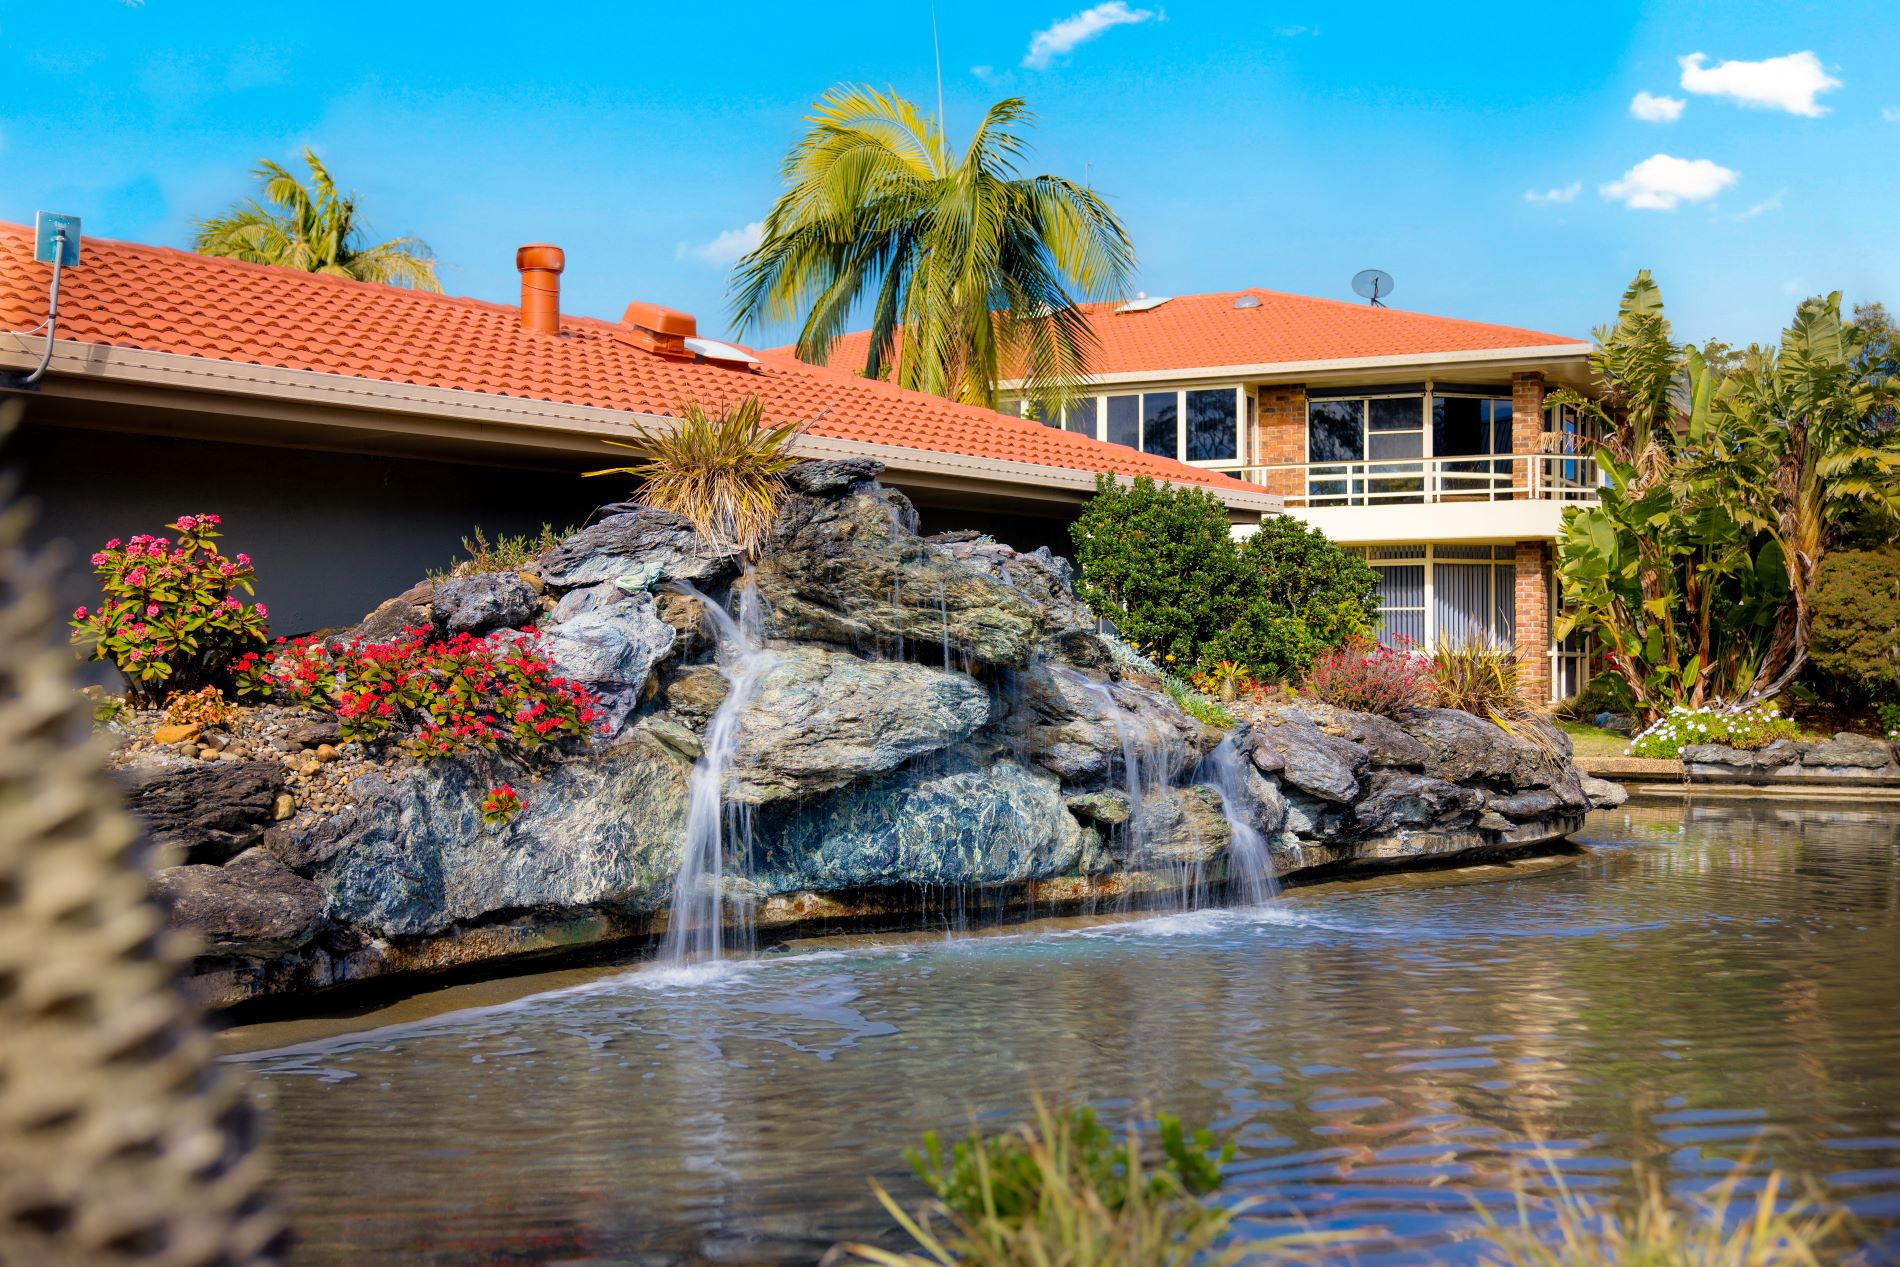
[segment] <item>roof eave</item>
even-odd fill
[[[1246,379],[1283,380],[1319,374],[1331,375],[1359,371],[1388,371],[1415,367],[1422,371],[1444,368],[1476,369],[1486,366],[1507,369],[1554,362],[1583,364],[1591,346],[1581,342],[1436,353],[1340,358],[1127,371],[1087,375],[1085,381],[1092,385],[1109,386],[1123,384]],[[999,390],[1021,390],[1022,380],[1011,379],[999,383]]]

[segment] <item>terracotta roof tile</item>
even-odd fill
[[[1179,296],[1141,312],[1121,313],[1115,303],[1084,306],[1099,344],[1090,365],[1094,375],[1124,374],[1381,357],[1422,356],[1445,353],[1588,344],[1569,336],[1254,288],[1220,293]],[[861,368],[866,358],[868,331],[844,335],[833,347],[827,363],[840,367]],[[1258,304],[1236,309],[1235,301],[1247,296]]]
[[[1093,439],[762,352],[757,370],[713,361],[682,362],[660,358],[615,339],[616,323],[564,315],[559,338],[523,330],[514,307],[200,256],[183,251],[88,237],[81,266],[61,275],[60,338],[165,353],[655,415],[676,415],[683,399],[720,403],[759,394],[772,421],[809,420],[813,435],[959,455],[1230,487],[1229,477]],[[0,223],[0,328],[23,330],[44,319],[50,267],[31,262],[32,234],[25,226]]]

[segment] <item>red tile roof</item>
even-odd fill
[[[1239,481],[1178,462],[766,353],[756,369],[710,361],[668,360],[615,339],[617,323],[564,315],[559,338],[522,330],[515,307],[207,257],[178,250],[87,237],[81,265],[61,274],[60,339],[368,379],[658,415],[676,415],[683,399],[717,404],[759,394],[771,421],[809,420],[812,435],[982,458],[1230,487]],[[33,262],[30,229],[0,222],[0,330],[24,331],[45,320],[50,267]]]
[[[1383,357],[1398,357],[1587,344],[1567,336],[1254,288],[1240,291],[1174,297],[1146,311],[1121,313],[1117,303],[1084,306],[1099,344],[1090,362],[1093,375],[1126,374]],[[835,344],[827,363],[841,368],[862,369],[868,347],[868,331],[846,335]],[[1234,307],[1243,296],[1258,300],[1257,306]]]

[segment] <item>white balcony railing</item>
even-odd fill
[[[1363,506],[1527,500],[1593,503],[1598,498],[1598,469],[1592,459],[1573,454],[1524,454],[1263,465],[1231,469],[1224,472],[1281,493],[1288,508]]]

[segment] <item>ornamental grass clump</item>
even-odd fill
[[[110,662],[121,674],[133,704],[155,706],[176,692],[192,692],[222,680],[231,662],[250,648],[261,646],[267,637],[266,605],[241,601],[237,593],[253,594],[254,569],[249,555],[224,556],[218,548],[220,516],[214,514],[186,515],[167,525],[177,537],[138,535],[125,542],[115,537],[90,557],[103,594],[97,607],[79,606],[69,622],[71,641],[85,658]]]
[[[499,572],[521,572],[529,569],[537,558],[574,535],[577,530],[571,526],[557,531],[545,522],[536,536],[499,534],[491,543],[480,526],[473,528],[471,536],[461,539],[466,557],[451,563],[446,569],[430,570],[428,578],[437,582]]]
[[[772,526],[779,502],[787,491],[784,475],[798,460],[789,450],[803,424],[792,423],[769,426],[763,422],[761,398],[749,395],[715,415],[690,398],[681,404],[677,425],[657,432],[635,423],[638,440],[631,444],[611,443],[648,454],[647,460],[632,465],[587,472],[587,476],[632,475],[642,482],[634,497],[643,504],[682,515],[713,543],[755,556]]]
[[[1478,637],[1457,644],[1439,646],[1431,655],[1433,695],[1437,707],[1459,710],[1492,722],[1508,734],[1529,743],[1552,758],[1560,755],[1547,727],[1539,724],[1538,711],[1529,704],[1523,689],[1521,664],[1514,650]]]
[[[394,743],[417,760],[434,760],[475,751],[499,753],[518,760],[584,738],[603,715],[598,698],[580,684],[557,675],[534,630],[497,633],[481,639],[464,633],[443,641],[432,641],[428,629],[410,628],[395,642],[378,643],[357,639],[336,645],[306,638],[278,644],[266,655],[248,655],[236,666],[246,689],[283,702],[307,705],[335,714],[345,742]]]
[[[1330,706],[1394,718],[1411,709],[1427,705],[1432,700],[1433,682],[1431,661],[1405,644],[1392,648],[1365,639],[1354,639],[1335,650],[1316,656],[1302,684],[1302,692]]]
[[[1799,727],[1790,719],[1782,717],[1777,705],[1761,704],[1736,713],[1708,707],[1694,708],[1678,705],[1632,739],[1627,751],[1633,757],[1678,760],[1684,747],[1711,744],[1747,751],[1759,750],[1778,740],[1799,738]]]

